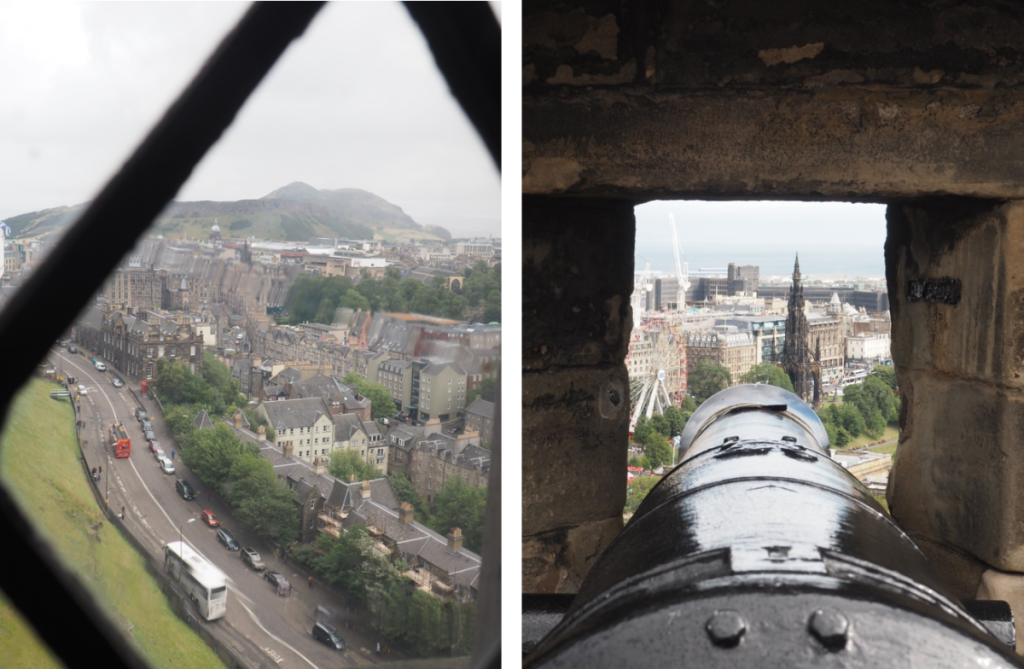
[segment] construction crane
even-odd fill
[[[653,283],[651,279],[650,262],[645,262],[644,270],[639,276],[635,277],[635,283],[631,301],[634,322],[638,323],[647,311],[647,305],[649,304],[648,295],[653,289]]]
[[[675,221],[673,213],[669,213],[669,217],[672,234],[672,243],[675,261],[675,265],[678,287],[678,292],[676,306],[678,312],[686,312],[686,293],[690,285],[688,278],[688,263],[682,263],[680,254],[679,245]]]

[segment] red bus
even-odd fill
[[[116,422],[111,425],[111,436],[112,446],[117,458],[125,458],[130,457],[131,451],[130,439],[125,428],[121,422]]]

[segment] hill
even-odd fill
[[[218,224],[224,237],[253,237],[259,239],[290,241],[305,241],[313,237],[338,237],[360,239],[450,239],[447,231],[439,226],[421,226],[399,207],[369,192],[356,189],[319,190],[300,182],[295,182],[258,199],[233,202],[173,202],[159,215],[151,229],[152,233],[172,237],[207,238],[213,225]],[[84,211],[88,203],[67,207],[61,207],[23,214],[5,220],[17,239],[47,237],[58,232],[71,223]]]

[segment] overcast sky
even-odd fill
[[[297,180],[321,189],[356,188],[366,189],[401,207],[418,222],[445,224],[446,219],[500,219],[500,177],[485,148],[449,92],[417,28],[399,3],[348,2],[327,4],[303,38],[293,44],[248,101],[236,121],[200,165],[175,199],[228,201],[257,198]],[[0,218],[90,200],[167,108],[248,5],[234,2],[113,3],[4,3],[0,3]]]

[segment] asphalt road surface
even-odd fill
[[[228,600],[224,619],[202,623],[218,629],[212,631],[244,651],[245,660],[258,667],[300,667],[323,668],[375,663],[374,650],[378,639],[361,634],[360,611],[348,617],[354,629],[346,629],[345,603],[338,601],[321,588],[307,586],[308,573],[300,573],[274,556],[269,546],[237,524],[216,492],[210,492],[181,462],[180,451],[153,400],[141,399],[151,418],[157,438],[168,458],[175,449],[175,475],[164,474],[151,452],[133,412],[138,405],[128,389],[113,387],[114,370],[99,373],[88,358],[56,348],[51,355],[61,373],[76,377],[87,390],[87,396],[81,398],[81,417],[86,421],[83,450],[102,456],[105,465],[99,488],[116,513],[125,506],[128,529],[159,558],[165,543],[178,540],[180,532],[182,539],[228,576]],[[258,550],[268,568],[283,574],[293,586],[291,596],[278,597],[273,586],[240,560],[240,551],[230,551],[217,541],[215,529],[209,527],[199,518],[202,510],[211,508],[241,546],[251,546]],[[349,647],[340,653],[311,638],[311,627],[319,618],[338,628]],[[131,458],[114,459],[109,443],[108,427],[116,420],[122,421],[131,439]],[[183,500],[175,491],[175,478],[186,478],[199,493],[194,501]],[[326,619],[316,611],[319,605],[336,612],[334,619]]]

